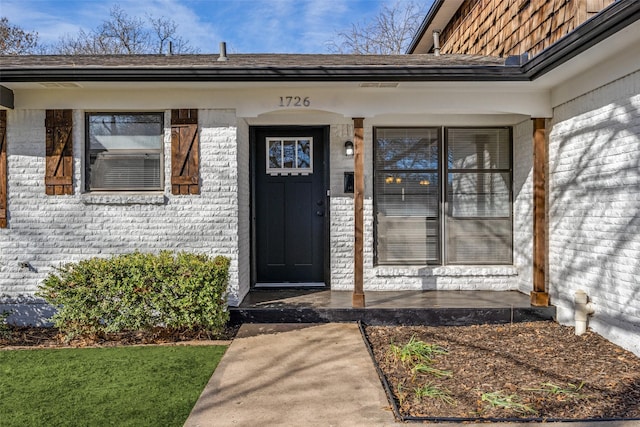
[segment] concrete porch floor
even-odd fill
[[[553,320],[555,316],[555,307],[531,307],[529,295],[513,291],[365,291],[366,305],[365,309],[353,309],[351,305],[352,301],[352,293],[348,291],[334,291],[323,289],[254,289],[246,296],[239,307],[231,308],[231,321],[237,323],[313,323],[361,321],[368,324],[387,325],[463,325],[487,323],[504,323],[543,320]]]

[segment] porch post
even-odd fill
[[[549,295],[546,288],[546,267],[547,251],[546,228],[546,196],[545,181],[546,167],[548,160],[546,142],[545,118],[533,118],[533,146],[534,150],[533,163],[533,184],[534,188],[533,203],[533,290],[531,293],[531,306],[549,306]]]
[[[355,236],[354,245],[354,288],[352,298],[352,308],[365,308],[365,298],[363,286],[363,260],[364,238],[364,137],[363,118],[353,118],[354,128],[354,216],[355,229],[354,232]]]

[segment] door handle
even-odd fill
[[[319,209],[317,212],[316,210],[316,215],[321,217],[324,216],[324,212],[320,211]]]

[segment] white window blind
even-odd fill
[[[512,262],[512,253],[511,182],[512,184],[510,130],[506,128],[489,128],[462,129],[448,128],[446,132],[447,167],[445,231],[446,238],[445,251],[447,264],[507,264]]]
[[[86,173],[87,174],[86,187],[90,190],[162,190],[162,169],[163,113],[87,113],[87,149],[88,157]]]
[[[440,225],[439,202],[440,197],[439,160],[439,130],[435,128],[414,128],[408,129],[380,128],[375,131],[375,184],[376,234],[376,259],[379,264],[407,264],[439,262],[440,244]]]

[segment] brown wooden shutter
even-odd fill
[[[199,181],[199,147],[198,124],[198,109],[180,109],[178,110],[172,110],[171,119],[171,167],[172,171],[171,176],[172,194],[176,195],[181,194],[199,194],[200,190]]]
[[[6,135],[7,127],[7,117],[6,110],[0,110],[0,228],[7,228],[7,139]]]
[[[72,132],[72,110],[47,110],[45,123],[46,129],[46,165],[45,182],[47,195],[69,195],[73,194],[73,155]]]

